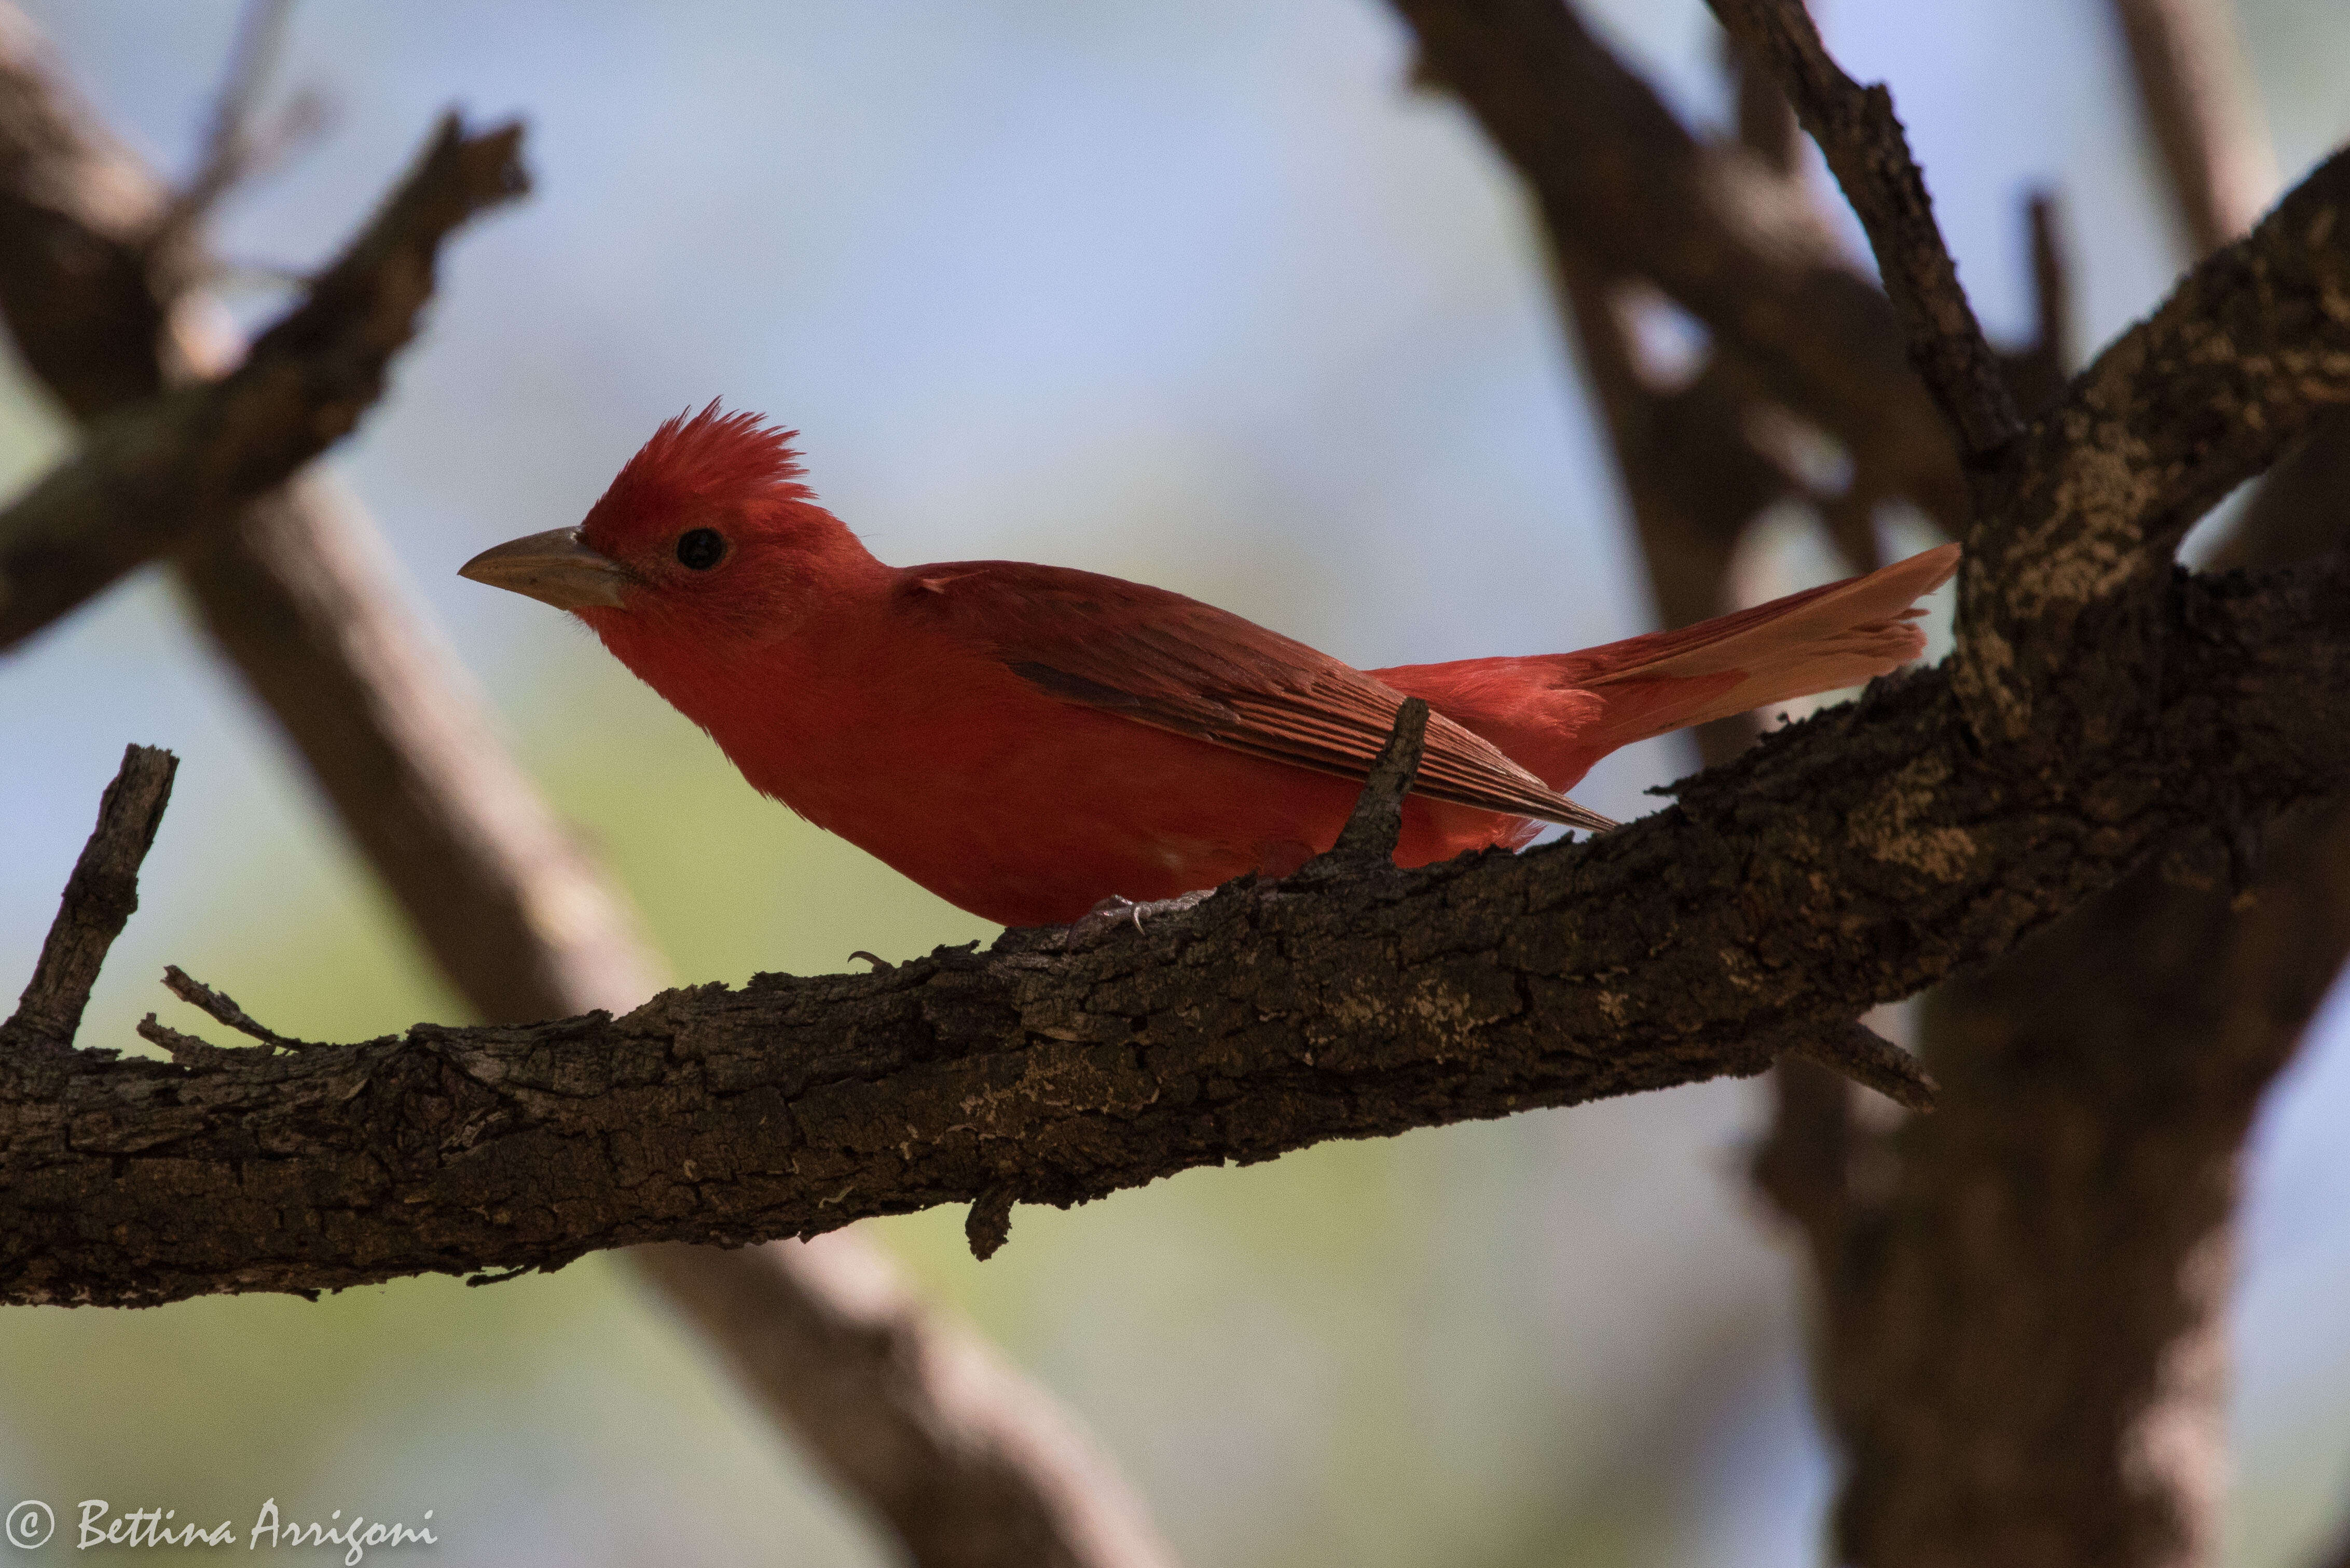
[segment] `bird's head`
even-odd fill
[[[846,527],[815,503],[789,442],[797,432],[774,428],[754,413],[722,411],[715,399],[696,415],[673,417],[627,462],[579,525],[522,537],[484,551],[460,568],[464,577],[529,596],[579,616],[624,659],[648,645],[686,640],[703,648],[741,639],[761,640],[786,632],[845,566],[872,561]]]

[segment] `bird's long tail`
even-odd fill
[[[1403,667],[1370,672],[1399,691],[1427,699],[1434,709],[1493,742],[1557,791],[1568,788],[1600,757],[1621,746],[1691,725],[1866,680],[1918,656],[1925,645],[1915,601],[1950,577],[1960,555],[1956,545],[1932,549],[1871,573],[1671,631],[1649,634],[1572,653]]]

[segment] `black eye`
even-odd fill
[[[694,571],[706,571],[718,565],[726,553],[726,541],[717,531],[708,528],[696,528],[682,535],[676,544],[676,556],[681,564]]]

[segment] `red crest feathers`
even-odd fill
[[[723,507],[754,523],[775,504],[810,503],[814,493],[799,480],[804,471],[790,443],[798,431],[770,426],[762,415],[748,411],[722,412],[715,398],[698,413],[671,417],[626,463],[584,522],[583,534],[603,548],[620,544],[639,529],[671,527],[682,513]]]

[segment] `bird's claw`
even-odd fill
[[[1115,894],[1104,898],[1067,928],[1063,942],[1065,948],[1082,947],[1129,922],[1139,934],[1143,929],[1143,917],[1174,913],[1191,909],[1211,895],[1213,889],[1201,889],[1169,898],[1138,902]]]

